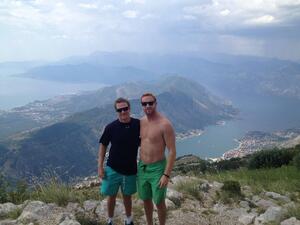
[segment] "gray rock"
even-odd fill
[[[206,192],[208,192],[210,188],[210,186],[208,182],[205,182],[200,185],[200,190]]]
[[[269,208],[270,207],[274,207],[278,206],[278,205],[271,201],[263,199],[258,200],[260,201],[254,203],[255,205],[264,209],[265,210]]]
[[[77,221],[72,219],[67,219],[65,220],[58,225],[79,225],[81,224]]]
[[[28,223],[26,224],[33,222],[33,223],[37,222],[42,219],[42,218],[47,216],[48,212],[50,211],[50,207],[46,204],[40,201],[32,201],[27,204],[23,210],[22,214],[19,216],[18,221],[19,222]]]
[[[11,212],[12,212],[18,209],[18,205],[17,207],[15,204],[8,202],[9,203],[0,204],[0,217],[4,217]]]
[[[246,201],[240,201],[239,205],[243,208],[247,209],[248,211],[250,208],[249,203]]]
[[[281,219],[283,216],[284,212],[282,208],[283,207],[269,207],[265,213],[260,215],[260,216],[255,219],[255,225],[260,225],[269,222],[274,222],[279,223]]]
[[[295,218],[296,217],[292,217],[290,218],[285,220],[280,223],[280,225],[300,225],[300,221]]]
[[[0,221],[0,225],[17,225],[17,221],[15,220],[7,220],[9,219]]]
[[[166,197],[172,201],[174,200],[176,201],[180,201],[184,198],[182,193],[179,192],[170,188],[167,189]]]
[[[266,192],[265,195],[273,199],[285,202],[287,203],[291,201],[289,197],[282,195],[279,194],[274,192]]]
[[[167,199],[165,201],[167,209],[170,210],[176,209],[176,206],[171,200]]]
[[[83,205],[84,210],[88,212],[94,212],[98,205],[102,203],[100,201],[92,200],[88,200],[84,202]]]
[[[107,212],[107,199],[104,200],[100,202],[100,203],[95,210],[95,214],[100,218],[106,218]],[[124,209],[123,202],[118,199],[117,198],[116,202],[114,214],[117,215],[123,216]]]
[[[258,214],[253,213],[249,213],[251,214],[242,214],[238,219],[239,222],[244,225],[248,225],[253,223],[255,218],[257,215]]]

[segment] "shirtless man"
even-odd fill
[[[146,216],[147,225],[153,225],[153,201],[157,208],[159,223],[161,225],[165,225],[166,219],[166,210],[165,199],[167,187],[176,156],[175,137],[173,128],[169,120],[158,112],[156,110],[157,103],[154,95],[150,93],[144,93],[141,98],[141,102],[145,115],[140,121],[141,127],[140,133],[141,141],[140,160],[138,166],[138,181],[137,183],[139,196],[144,202],[144,208]],[[165,146],[169,150],[168,159],[165,158]]]

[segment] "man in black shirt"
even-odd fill
[[[116,197],[119,187],[121,187],[126,216],[125,225],[133,225],[131,213],[132,207],[131,195],[136,192],[137,155],[138,150],[140,143],[140,120],[130,117],[130,104],[128,100],[123,98],[118,98],[115,102],[114,106],[118,115],[118,119],[112,122],[106,126],[99,142],[100,142],[98,162],[98,173],[100,178],[102,179],[101,192],[102,193],[108,196],[107,206],[108,210],[108,225],[113,225],[113,219]],[[110,143],[111,145],[107,162],[104,169],[104,160],[107,148]]]

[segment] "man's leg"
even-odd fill
[[[132,202],[131,195],[124,195],[123,193],[123,201],[125,209],[125,213],[127,217],[130,217],[131,216],[132,206]]]
[[[165,200],[163,199],[157,206],[156,204],[158,214],[159,224],[161,225],[165,225],[166,221],[166,209]]]
[[[147,199],[149,200],[144,200],[144,207],[147,223],[147,225],[153,225],[153,206],[152,199]]]
[[[114,214],[114,210],[116,201],[116,195],[112,195],[114,196],[108,196],[107,204],[108,212],[108,216],[109,218],[113,218]]]

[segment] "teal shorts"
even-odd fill
[[[131,195],[137,192],[136,183],[136,175],[123,175],[117,172],[110,167],[106,165],[104,179],[103,177],[100,191],[102,195],[103,194],[109,196],[113,196],[117,195],[119,189],[121,186],[121,190],[124,195]]]
[[[162,188],[159,187],[159,182],[164,172],[166,165],[166,159],[150,164],[145,164],[141,161],[139,161],[138,166],[138,173],[137,182],[138,192],[140,199],[145,200],[147,200],[152,199],[155,204],[158,205],[166,196],[166,192],[167,188],[166,187]]]

